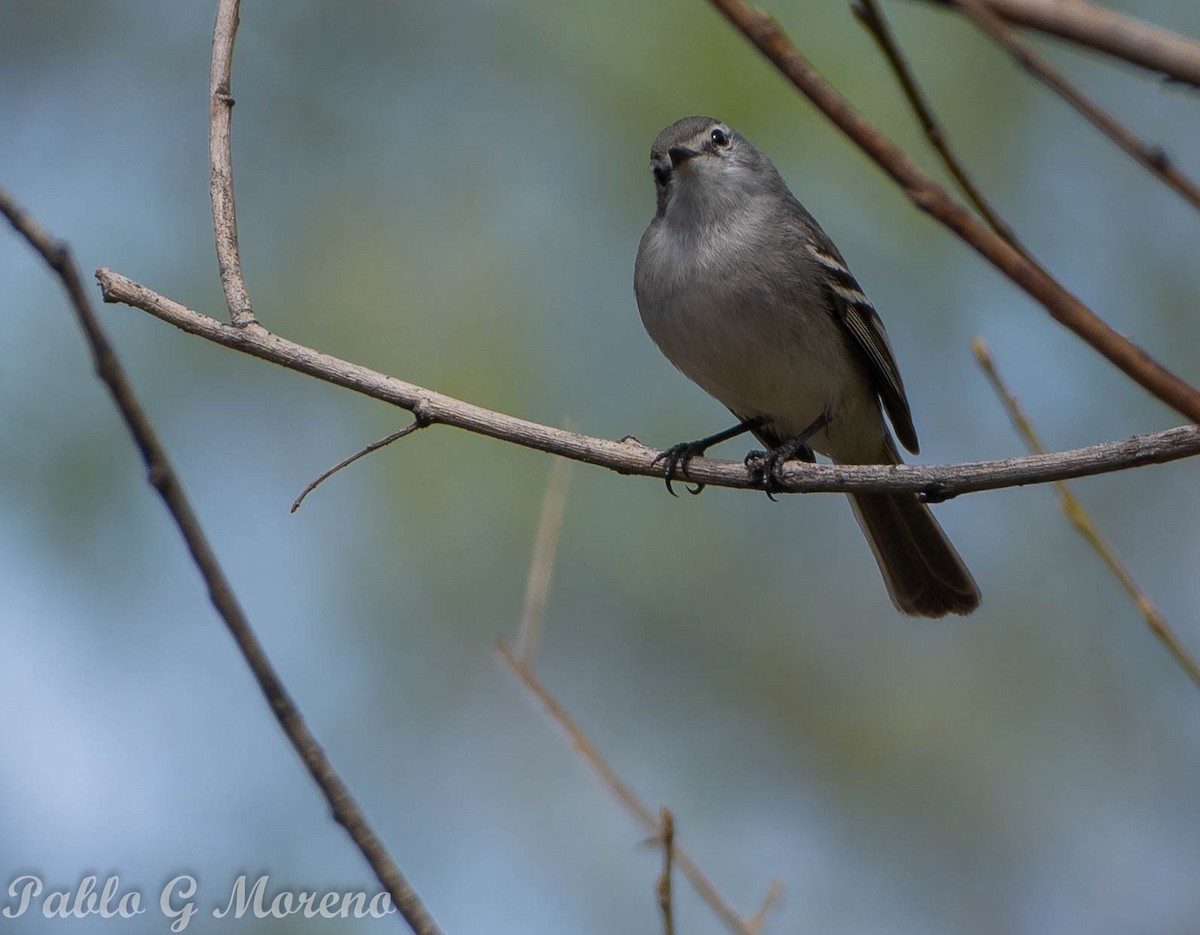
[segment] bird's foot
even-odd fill
[[[830,416],[823,412],[803,432],[768,451],[751,451],[745,456],[744,463],[756,481],[761,483],[769,499],[776,502],[774,494],[785,489],[784,467],[788,461],[797,460],[812,463],[816,461],[815,453],[808,442],[813,435],[828,425]]]
[[[698,440],[678,443],[663,451],[655,457],[652,464],[665,462],[664,477],[668,492],[677,497],[671,482],[681,474],[686,474],[691,460],[704,454],[708,447],[761,427],[767,420],[761,418],[745,419],[736,426]],[[687,489],[690,494],[699,494],[705,487],[705,483],[697,483],[694,487],[689,485]]]
[[[785,487],[784,466],[793,459],[815,464],[815,454],[803,439],[792,439],[780,446],[769,451],[753,450],[746,455],[744,463],[756,481],[761,484],[769,499],[776,501],[774,493],[783,491]]]
[[[652,465],[665,461],[664,478],[668,492],[673,496],[677,496],[671,484],[681,473],[686,474],[692,458],[703,455],[708,446],[707,438],[694,441],[678,443],[660,452],[654,459]],[[705,488],[705,483],[699,482],[686,488],[689,494],[697,495]]]

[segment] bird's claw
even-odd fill
[[[679,474],[686,474],[692,458],[704,455],[707,445],[703,445],[698,442],[682,442],[665,449],[654,458],[652,465],[661,461],[666,462],[664,472],[664,479],[668,492],[673,496],[678,496],[673,489],[672,484]],[[694,495],[699,494],[705,487],[705,483],[699,482],[694,486],[686,486],[688,493]]]
[[[786,487],[784,469],[788,461],[796,459],[812,463],[815,462],[815,455],[810,447],[802,440],[793,440],[769,451],[752,450],[745,456],[744,463],[756,481],[762,485],[769,499],[773,502],[778,502],[773,493],[784,491]]]
[[[782,476],[782,466],[784,462],[775,456],[777,452],[771,451],[752,450],[745,456],[744,463],[754,479],[761,484],[769,500],[777,502],[774,493],[783,489]]]

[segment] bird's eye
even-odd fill
[[[730,142],[730,137],[725,131],[718,127],[712,130],[710,136],[713,143],[720,147],[728,146]]]

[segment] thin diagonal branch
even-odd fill
[[[752,935],[758,935],[762,930],[769,915],[778,905],[782,900],[785,893],[782,881],[773,878],[769,883],[762,902],[756,913],[745,921],[745,926]]]
[[[1173,630],[1135,580],[1097,528],[1090,516],[1066,482],[1057,482],[1062,509],[1076,530],[1093,548],[1139,609],[1152,633],[1160,640],[1196,685],[1200,688],[1200,666],[1183,645]],[[1042,454],[1045,450],[1034,428],[1017,399],[1003,381],[987,347],[981,338],[977,337],[972,341],[973,353],[1007,412],[1014,426],[1032,451]]]
[[[982,30],[1011,55],[1018,64],[1057,94],[1118,146],[1192,205],[1200,210],[1200,186],[1178,168],[1162,147],[1144,142],[1122,123],[1094,102],[1043,57],[1019,39],[1003,19],[991,11],[983,0],[955,0],[967,16]]]
[[[633,439],[613,441],[550,427],[476,406],[291,342],[260,327],[237,328],[187,308],[109,270],[101,269],[96,272],[106,301],[123,303],[139,308],[191,334],[408,410],[426,424],[442,424],[623,473],[661,478],[664,470],[655,450]],[[914,491],[935,502],[970,492],[1105,473],[1153,463],[1163,463],[1200,454],[1200,426],[1181,427],[1054,454],[943,466],[794,464],[787,466],[779,492],[863,492]],[[761,481],[742,463],[695,457],[688,465],[687,480],[717,486],[762,490]]]
[[[500,640],[496,651],[512,673],[569,737],[574,748],[648,835],[658,835],[663,830],[653,813],[605,760],[591,741],[552,694],[543,686],[530,669],[520,662],[505,641]],[[687,851],[676,839],[673,848],[674,862],[704,901],[734,935],[756,935],[758,930],[752,927],[724,900]]]
[[[668,808],[663,807],[660,812],[660,840],[663,851],[663,868],[656,887],[657,898],[663,923],[663,935],[675,935],[675,929],[672,896],[672,883],[675,843],[674,817]]]
[[[1083,0],[986,0],[988,9],[1015,25],[1029,27],[1085,47],[1099,51],[1162,75],[1169,80],[1200,88],[1200,42],[1120,12]],[[927,0],[942,6],[960,6],[955,0]]]
[[[524,666],[532,667],[540,639],[542,619],[548,598],[566,501],[566,493],[572,462],[560,459],[553,461],[544,497],[527,579],[524,603],[517,640],[516,655]]]
[[[921,89],[877,0],[861,0],[851,7],[854,15],[873,37],[887,59],[927,138],[962,191],[991,229],[1031,261],[1035,262],[1013,232],[991,205],[970,176],[952,148],[939,120]]]
[[[149,481],[162,497],[208,589],[209,597],[237,645],[283,731],[331,806],[334,817],[346,830],[416,935],[440,935],[440,930],[373,830],[355,800],[337,773],[286,690],[238,602],[164,448],[159,441],[91,307],[76,266],[66,246],[53,238],[5,192],[0,188],[0,211],[55,271],[63,283],[80,326],[92,350],[97,374],[107,387],[146,464]]]
[[[1110,326],[1058,282],[985,225],[969,209],[936,184],[860,113],[803,57],[772,18],[741,0],[709,0],[743,35],[829,119],[901,186],[915,205],[945,225],[1016,284],[1043,305],[1053,318],[1073,332],[1144,388],[1194,422],[1200,422],[1200,391],[1176,376]]]
[[[214,28],[210,77],[210,132],[209,136],[210,186],[216,250],[221,280],[232,324],[241,327],[254,324],[256,320],[246,287],[241,265],[233,187],[231,145],[231,114],[234,101],[231,92],[231,73],[234,42],[239,21],[239,0],[220,0]]]
[[[559,460],[552,469],[544,499],[529,571],[525,605],[520,621],[517,652],[512,651],[503,639],[497,644],[497,651],[510,669],[570,737],[574,747],[606,786],[642,826],[655,833],[664,850],[664,870],[658,882],[657,893],[666,935],[674,931],[671,891],[671,872],[677,856],[693,886],[723,922],[737,935],[758,935],[766,914],[778,899],[782,886],[776,879],[771,881],[760,910],[748,920],[743,920],[723,899],[693,861],[675,843],[673,816],[666,807],[661,810],[660,823],[656,824],[649,809],[601,756],[590,740],[567,714],[565,709],[533,675],[533,660],[555,560],[570,463]]]
[[[415,420],[407,426],[373,442],[324,471],[308,484],[292,503],[289,512],[295,513],[309,494],[331,476],[363,457],[402,438],[406,437],[424,426],[419,420]]]

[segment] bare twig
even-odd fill
[[[745,924],[751,935],[759,935],[763,928],[768,916],[782,900],[784,893],[784,888],[780,880],[772,879],[769,883],[763,900],[759,908],[754,915],[747,919]]]
[[[1163,75],[1168,79],[1200,88],[1200,42],[1171,31],[1085,0],[986,0],[988,9],[1016,25],[1029,27],[1071,42],[1094,49]],[[930,0],[940,5],[957,6],[956,0]]]
[[[567,484],[572,462],[560,459],[553,462],[544,497],[527,580],[524,604],[515,652],[523,665],[532,668],[540,636],[542,619],[548,596],[565,505]]]
[[[1200,688],[1200,666],[1184,647],[1170,626],[1157,610],[1148,596],[1144,593],[1096,527],[1088,513],[1066,482],[1057,482],[1062,508],[1072,525],[1097,553],[1137,606],[1151,631],[1166,647],[1196,685]],[[1007,411],[1014,425],[1032,451],[1042,454],[1045,450],[1036,432],[1017,399],[1009,390],[1000,376],[985,342],[977,336],[972,342],[973,353]]]
[[[75,264],[66,245],[56,241],[4,191],[0,189],[0,211],[61,278],[75,314],[91,348],[98,376],[106,385],[146,464],[149,481],[161,496],[205,582],[211,600],[241,652],[279,724],[332,808],[334,819],[344,827],[416,935],[440,935],[439,928],[371,828],[361,810],[305,722],[274,669],[235,596],[176,473],[141,406],[116,355],[92,309]]]
[[[412,411],[425,424],[439,423],[624,473],[662,478],[663,466],[654,460],[658,452],[633,439],[614,441],[557,429],[479,407],[291,342],[259,327],[236,328],[182,306],[108,269],[97,270],[105,301],[129,304],[197,336]],[[1163,463],[1200,454],[1200,426],[1181,427],[1054,454],[942,466],[892,466],[803,464],[789,465],[785,471],[783,489],[790,492],[844,492],[917,491],[933,501],[971,492],[1105,473],[1153,463]],[[758,490],[762,486],[741,462],[696,458],[688,465],[687,480],[717,486]]]
[[[1200,209],[1200,186],[1178,168],[1162,147],[1141,140],[1123,124],[1094,102],[1043,57],[1018,38],[1012,29],[981,0],[955,0],[973,22],[1011,55],[1018,64],[1065,100],[1069,105],[1122,149],[1196,208]]]
[[[596,774],[604,786],[612,792],[648,835],[658,835],[662,829],[651,811],[603,758],[589,738],[576,724],[557,700],[540,682],[529,669],[519,661],[505,641],[501,640],[497,645],[498,654],[515,676],[568,736],[575,749]],[[681,844],[675,840],[673,850],[673,860],[701,897],[734,935],[757,935],[757,929],[751,928],[721,896]]]
[[[1200,422],[1200,391],[1180,379],[1111,327],[1046,272],[1032,263],[917,168],[898,148],[849,104],[796,49],[773,19],[742,0],[708,0],[825,115],[904,189],[916,206],[940,221],[1047,309],[1051,316],[1076,334],[1144,388],[1194,422]]]
[[[1011,229],[996,212],[976,185],[951,147],[941,124],[921,89],[909,63],[903,53],[877,0],[861,0],[852,6],[853,14],[875,39],[888,61],[927,138],[964,194],[992,230],[1033,262],[1032,258]]]
[[[555,559],[555,548],[560,529],[570,462],[560,461],[553,467],[545,495],[531,562],[524,609],[521,618],[517,650],[515,654],[502,639],[497,646],[498,653],[517,677],[570,737],[574,747],[639,823],[654,830],[664,851],[664,871],[658,882],[657,893],[667,935],[674,932],[671,902],[671,871],[676,854],[673,817],[666,807],[661,810],[660,823],[656,825],[649,810],[600,755],[590,740],[570,718],[562,707],[534,676],[532,665]],[[724,901],[692,861],[684,854],[681,861],[692,884],[719,917],[738,935],[757,935],[764,915],[773,903],[772,894],[781,889],[781,883],[771,880],[762,908],[750,921],[743,921]]]
[[[660,814],[661,827],[660,834],[660,841],[663,851],[663,869],[658,881],[656,889],[659,907],[662,917],[664,935],[675,935],[675,930],[672,901],[672,876],[675,844],[673,815],[668,808],[662,807]]]
[[[232,324],[241,327],[254,324],[256,320],[246,287],[241,266],[233,188],[231,152],[231,113],[234,102],[231,92],[231,72],[234,42],[239,21],[239,0],[220,0],[214,29],[210,75],[210,187],[216,248],[221,280]]]
[[[359,459],[372,452],[388,445],[411,434],[424,426],[419,420],[414,420],[410,425],[387,436],[370,443],[362,449],[342,460],[322,473],[307,485],[294,501],[290,508],[290,512],[295,513],[309,493],[331,476]]]

